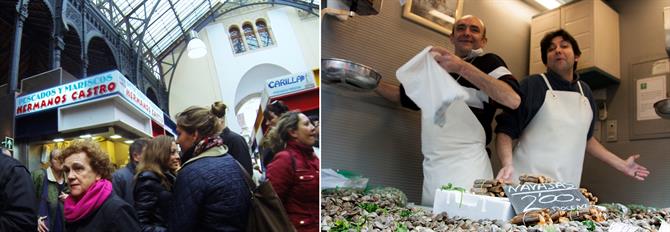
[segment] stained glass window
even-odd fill
[[[245,47],[238,27],[231,27],[229,30],[230,37],[231,43],[233,47],[233,50],[235,54],[245,52]]]
[[[256,23],[256,27],[259,35],[260,36],[261,46],[265,47],[269,46],[273,44],[273,40],[270,33],[268,28],[266,22],[262,20],[258,20]]]
[[[249,50],[254,50],[258,48],[259,48],[258,40],[255,33],[254,34],[254,30],[251,24],[249,23],[245,23],[242,27],[242,28],[244,32],[244,36],[246,40]]]

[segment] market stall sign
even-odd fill
[[[265,90],[268,94],[269,97],[272,97],[291,93],[311,89],[316,88],[316,84],[315,79],[313,73],[310,71],[305,73],[291,74],[282,76],[266,80]]]
[[[506,195],[507,195],[511,202],[514,209],[517,214],[533,210],[545,208],[552,210],[563,210],[565,211],[583,209],[589,206],[589,202],[579,191],[573,184],[565,183],[546,183],[544,184],[527,184],[515,186],[508,185],[503,187]]]
[[[77,81],[33,93],[18,97],[16,100],[16,116],[33,113],[99,98],[105,96],[117,94],[134,106],[157,122],[163,125],[164,121],[162,111],[118,71],[115,70],[108,72],[96,75]]]
[[[14,143],[14,139],[10,137],[5,137],[1,144],[2,146],[3,147],[11,151],[13,151]]]
[[[143,112],[149,116],[155,121],[162,126],[166,124],[165,123],[162,110],[157,106],[136,87],[128,80],[118,71],[112,71],[111,74],[114,75],[120,84],[119,93],[130,103],[137,107]]]

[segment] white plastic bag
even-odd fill
[[[420,107],[422,111],[434,112],[433,122],[441,127],[445,124],[446,120],[444,116],[449,105],[454,101],[463,99],[467,96],[467,92],[457,83],[449,73],[440,66],[429,51],[433,47],[429,46],[422,51],[397,70],[396,74],[399,80],[404,86],[407,95]]]
[[[358,177],[352,178],[348,178],[338,173],[332,169],[323,169],[321,172],[321,189],[338,188],[352,188],[365,189],[367,186],[368,178]]]

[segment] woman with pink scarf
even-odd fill
[[[64,202],[64,215],[66,223],[66,231],[102,231],[131,232],[141,231],[134,209],[127,203],[113,193],[111,181],[110,182],[112,170],[107,153],[103,152],[98,144],[89,140],[73,142],[69,147],[64,150],[59,158],[63,164],[63,170],[66,174],[68,184],[71,190],[69,197]]]

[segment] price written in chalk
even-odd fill
[[[567,211],[572,210],[576,210],[588,207],[590,202],[577,190],[573,184],[565,183],[546,183],[544,184],[527,184],[515,186],[504,186],[505,193],[509,198],[516,213],[526,212],[532,210],[546,208],[553,210],[562,210]]]

